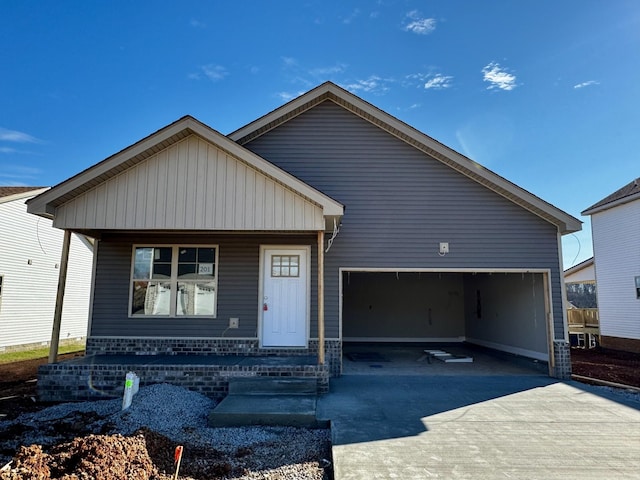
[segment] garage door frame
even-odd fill
[[[396,268],[384,267],[380,268],[372,267],[339,267],[339,336],[341,343],[343,339],[343,274],[353,272],[384,273],[465,273],[514,274],[531,273],[543,275],[545,312],[548,355],[548,362],[550,375],[552,375],[555,367],[554,339],[554,330],[553,297],[551,278],[551,270],[543,268],[526,268],[522,269],[514,268],[497,269],[493,268]]]

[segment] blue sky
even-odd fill
[[[565,268],[592,255],[589,219],[580,217],[580,212],[640,175],[640,1],[568,0],[314,1],[31,1],[6,0],[0,6],[0,185],[54,185],[189,113],[225,135],[328,79],[334,82],[585,222],[582,232],[563,238]]]

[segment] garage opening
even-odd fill
[[[342,307],[341,314],[343,342],[378,342],[395,343],[406,342],[430,344],[437,343],[468,343],[545,362],[549,360],[548,348],[549,328],[547,317],[550,307],[545,272],[507,272],[493,271],[489,272],[375,271],[342,271]]]

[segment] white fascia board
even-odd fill
[[[322,207],[324,215],[342,216],[345,208],[339,203],[243,147],[211,128],[191,117],[185,117],[131,146],[91,167],[42,194],[28,202],[28,212],[34,214],[53,218],[54,210],[50,204],[58,198],[91,181],[96,178],[108,173],[121,164],[181,132],[187,129],[207,140],[272,178],[313,201]]]
[[[58,198],[64,195],[86,183],[108,172],[130,158],[140,154],[157,144],[178,133],[186,128],[185,123],[189,118],[184,118],[165,128],[152,134],[144,139],[133,145],[128,147],[72,177],[68,179],[28,202],[28,212],[38,215],[45,216],[52,218],[55,213],[49,204]]]
[[[581,214],[585,216],[589,216],[624,204],[632,202],[636,200],[640,200],[640,193],[635,193],[637,194],[630,195],[600,206],[583,211]]]

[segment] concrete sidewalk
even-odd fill
[[[318,404],[318,418],[332,421],[335,480],[460,478],[475,479],[640,479],[640,403],[593,387],[574,382],[562,383],[545,376],[369,376],[347,375],[331,381],[331,393],[320,397]]]

